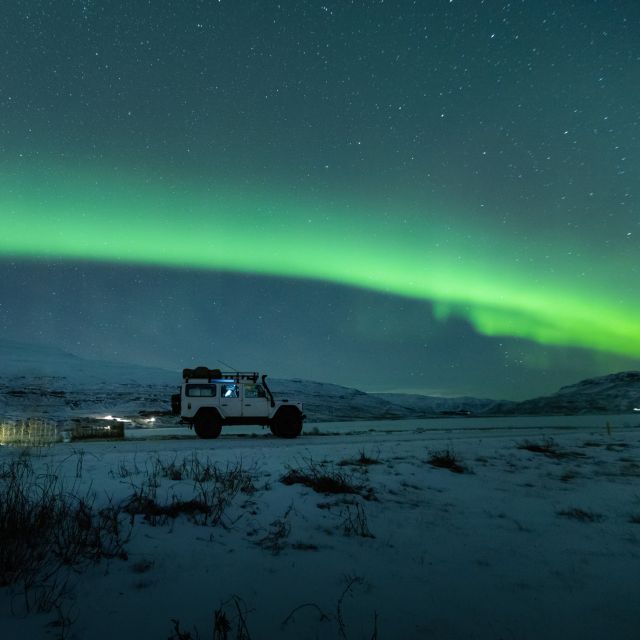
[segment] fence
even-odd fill
[[[4,422],[0,423],[0,444],[4,445],[40,447],[53,445],[58,439],[58,434],[56,424],[44,420],[36,419],[30,419],[25,421],[9,422]]]

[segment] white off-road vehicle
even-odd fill
[[[274,435],[285,438],[294,438],[301,434],[304,417],[302,403],[283,399],[276,400],[266,383],[266,376],[253,372],[223,372],[218,369],[210,369],[206,367],[197,367],[193,369],[183,369],[183,381],[179,394],[172,395],[172,410],[175,415],[180,415],[181,421],[194,428],[197,435],[201,438],[218,438],[223,425],[242,425],[253,424],[269,426]]]

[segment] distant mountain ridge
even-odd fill
[[[564,386],[554,394],[514,403],[506,403],[500,402],[489,408],[487,412],[499,415],[573,415],[603,413],[640,413],[640,371],[626,371],[583,380],[572,385]]]
[[[22,376],[28,379],[48,379],[52,380],[65,379],[79,385],[93,384],[107,381],[123,384],[132,383],[175,384],[180,373],[158,368],[114,362],[85,359],[59,348],[43,345],[25,343],[0,338],[0,377],[15,377]]]
[[[84,359],[58,348],[42,345],[23,343],[0,338],[0,419],[17,419],[31,417],[41,417],[58,421],[63,421],[75,416],[102,416],[112,413],[134,415],[149,408],[161,411],[171,392],[177,385],[178,373],[150,367]]]
[[[459,415],[472,414],[480,414],[496,404],[496,400],[466,396],[452,397],[430,396],[415,394],[389,393],[377,393],[376,396],[406,407],[411,407],[414,411],[429,414]]]
[[[57,348],[23,343],[0,339],[0,418],[40,415],[60,419],[73,415],[93,415],[119,412],[135,416],[139,411],[164,413],[169,410],[170,395],[180,383],[180,373],[147,366],[87,360]],[[464,396],[455,398],[393,393],[367,393],[357,389],[333,384],[297,379],[272,379],[268,381],[275,395],[281,398],[292,397],[303,401],[308,422],[422,418],[447,416],[568,415],[603,413],[636,413],[640,406],[640,371],[627,371],[588,379],[563,387],[554,394],[520,402],[502,401]]]
[[[496,404],[495,400],[466,397],[442,397],[395,393],[368,393],[355,389],[332,384],[293,379],[289,380],[273,379],[268,383],[275,394],[281,397],[289,396],[303,400],[305,412],[313,421],[344,421],[356,419],[396,419],[429,417],[447,415],[463,415],[478,414]]]

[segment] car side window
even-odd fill
[[[225,398],[239,398],[239,390],[237,384],[225,384],[221,386],[221,396]]]
[[[266,393],[262,385],[258,384],[245,384],[244,387],[244,398],[266,398]]]
[[[187,384],[185,392],[186,396],[191,397],[216,397],[216,385],[212,384]]]

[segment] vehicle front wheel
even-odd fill
[[[216,438],[220,435],[222,426],[219,417],[209,414],[199,414],[194,420],[194,429],[197,436],[203,439],[212,439]]]
[[[302,417],[299,412],[291,410],[279,412],[271,426],[272,433],[279,437],[290,439],[298,437],[302,430]]]

